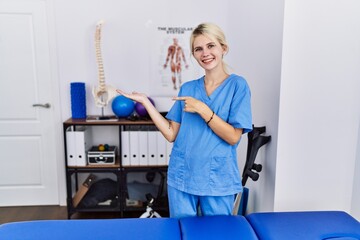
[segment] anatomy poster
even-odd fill
[[[191,57],[190,42],[190,36],[193,29],[192,27],[180,27],[158,26],[153,33],[151,51],[151,68],[150,91],[151,95],[156,96],[173,96],[177,95],[180,87],[184,82],[196,79],[201,76],[202,71],[193,57]]]

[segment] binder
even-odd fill
[[[86,166],[87,164],[87,158],[86,153],[87,155],[87,150],[91,148],[90,139],[90,129],[85,126],[80,126],[79,128],[74,131],[75,137],[76,165],[79,166]]]
[[[72,126],[66,129],[66,140],[67,164],[69,166],[75,166],[77,165],[76,156],[76,150],[75,139],[75,135],[73,130],[73,126]]]
[[[166,140],[163,135],[162,135],[160,131],[158,131],[156,132],[157,140],[157,165],[166,165],[166,158],[167,160],[166,153]]]
[[[129,135],[130,143],[130,165],[133,166],[138,166],[140,165],[139,150],[139,131],[129,131],[130,137]]]
[[[172,149],[173,147],[173,143],[171,142],[166,141],[166,165],[169,165],[170,158]]]
[[[121,131],[121,160],[122,166],[130,166],[130,136],[129,131]]]
[[[148,136],[147,131],[139,131],[138,134],[139,155],[139,165],[141,166],[145,166],[149,165],[148,162]]]
[[[91,133],[90,128],[88,128],[84,126],[78,126],[76,129],[73,125],[67,129],[66,130],[66,137],[67,159],[67,165],[70,166],[86,166],[87,164],[87,151],[91,146]]]
[[[157,165],[157,131],[149,131],[147,132],[148,138],[148,164],[153,166]]]

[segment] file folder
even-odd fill
[[[164,137],[160,131],[157,131],[157,165],[166,165],[166,158],[167,160],[166,153],[166,141],[167,141]]]
[[[148,136],[148,163],[153,166],[157,165],[157,131],[149,131],[147,132]]]
[[[122,131],[121,134],[121,160],[122,166],[130,166],[130,136],[129,131]]]
[[[73,130],[73,126],[72,126],[66,129],[66,140],[67,164],[69,166],[75,166],[77,165],[76,156],[76,150],[75,139],[75,135]]]
[[[87,150],[91,148],[90,140],[91,132],[90,128],[86,127],[80,127],[80,129],[76,129],[75,133],[76,149],[76,156],[77,166],[86,166],[87,164]]]
[[[139,155],[139,165],[142,166],[147,166],[148,164],[148,136],[147,131],[139,131],[138,134]]]
[[[140,165],[139,150],[139,131],[129,131],[130,137],[130,165],[133,166],[138,166]]]
[[[172,149],[173,147],[173,143],[171,142],[166,141],[166,165],[169,165],[170,158]]]

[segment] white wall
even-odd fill
[[[360,209],[359,205],[360,199],[360,123],[359,121],[358,134],[358,138],[356,162],[354,172],[354,177],[353,192],[352,196],[351,211],[350,211],[359,221],[360,217]]]
[[[357,152],[356,162],[354,172],[353,190],[352,199],[351,212],[359,221],[360,219],[360,209],[359,205],[360,199],[360,123],[359,121],[358,133]]]
[[[71,116],[70,99],[70,82],[85,82],[87,87],[87,114],[100,114],[101,110],[95,107],[91,92],[92,86],[98,85],[94,37],[96,23],[103,18],[105,22],[102,31],[102,55],[104,62],[106,84],[128,91],[137,91],[149,93],[150,81],[150,55],[153,51],[151,45],[152,31],[156,30],[158,26],[194,26],[204,21],[216,22],[227,31],[227,20],[218,13],[228,13],[228,6],[227,1],[216,0],[209,4],[206,0],[196,1],[185,0],[180,2],[164,0],[148,1],[144,0],[134,1],[92,0],[79,0],[75,1],[65,0],[54,0],[59,64],[60,91],[63,98],[62,113],[63,121]],[[108,114],[112,114],[111,105],[104,110]]]
[[[230,53],[231,61],[236,72],[244,76],[247,80],[251,88],[252,94],[253,122],[255,126],[266,126],[266,135],[271,135],[272,141],[260,149],[255,162],[263,165],[263,169],[257,182],[254,182],[249,178],[245,186],[250,189],[249,193],[248,212],[259,211],[272,211],[274,202],[275,184],[276,152],[278,124],[278,113],[279,105],[282,41],[284,0],[271,1],[261,0],[254,1],[231,1],[229,9],[228,20],[232,30],[229,33]],[[238,152],[242,162],[241,167],[244,167],[247,139],[245,135]]]
[[[351,204],[352,199],[359,199],[359,190],[353,191],[354,175],[354,169],[356,161],[356,154],[359,137],[358,133],[360,110],[360,2],[353,0],[339,1],[333,0],[301,1],[286,1],[285,6],[284,23],[282,69],[277,157],[274,210],[327,210],[332,209],[350,211],[353,205],[353,212],[358,212],[359,205]],[[355,174],[359,177],[359,169]]]

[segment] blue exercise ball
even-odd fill
[[[133,112],[135,107],[135,105],[134,101],[122,95],[118,95],[120,96],[115,97],[112,102],[112,109],[114,113],[117,117],[126,117],[130,116]]]

